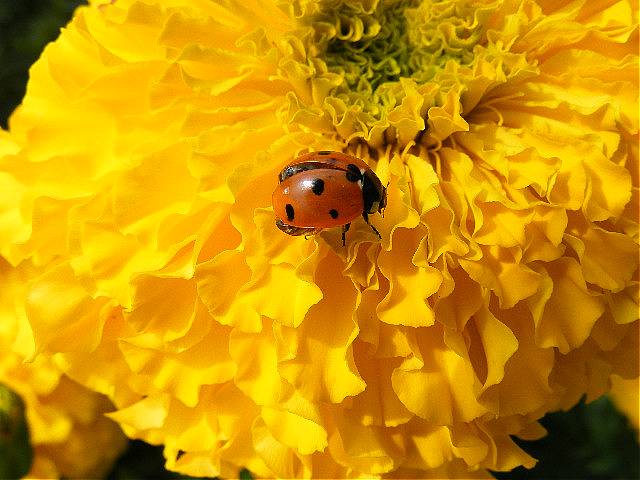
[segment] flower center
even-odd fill
[[[398,81],[401,77],[412,78],[420,84],[431,80],[450,59],[462,65],[470,65],[473,60],[473,47],[480,39],[483,32],[478,18],[481,13],[477,8],[449,0],[397,0],[377,3],[368,11],[360,4],[342,6],[333,21],[334,30],[325,28],[332,22],[327,14],[320,14],[315,32],[326,39],[326,49],[321,56],[330,72],[342,75],[344,80],[343,88],[362,93],[373,93],[384,83]]]
[[[373,14],[342,16],[338,19],[339,25],[337,35],[329,41],[324,56],[329,71],[343,75],[345,83],[351,90],[373,92],[383,83],[396,81],[401,77],[412,77],[414,64],[410,60],[413,53],[413,46],[408,43],[407,26],[403,12],[406,7],[405,2],[398,1],[378,7]]]
[[[452,97],[497,82],[502,82],[527,61],[506,51],[501,40],[496,43],[489,29],[498,29],[502,10],[512,12],[517,5],[500,0],[319,0],[303,3],[311,13],[302,17],[304,24],[287,51],[288,59],[280,63],[285,74],[294,77],[294,84],[305,91],[299,96],[292,96],[283,110],[286,124],[298,124],[306,131],[324,127],[323,134],[336,134],[348,142],[360,137],[375,148],[391,144],[401,148],[417,138],[423,143],[437,145],[452,132],[467,128],[458,104]],[[432,107],[446,107],[452,125],[439,131],[433,129],[427,132],[428,113]],[[473,81],[479,75],[487,75],[486,81]],[[296,57],[297,52],[305,52],[305,58]],[[302,40],[304,49],[296,45]],[[424,132],[432,136],[425,139]]]

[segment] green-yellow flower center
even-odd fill
[[[382,83],[396,81],[401,77],[412,77],[414,64],[411,60],[414,52],[412,46],[408,41],[407,23],[403,14],[406,7],[401,1],[379,7],[373,14],[346,16],[341,15],[338,19],[337,33],[335,37],[330,39],[323,57],[330,71],[343,75],[346,85],[352,90],[371,93]]]
[[[481,13],[476,6],[460,6],[460,2],[448,0],[437,0],[418,2],[414,0],[397,0],[378,3],[368,11],[364,11],[361,4],[349,5],[320,14],[315,23],[318,36],[325,39],[325,50],[321,56],[330,71],[342,75],[344,80],[339,90],[349,89],[353,92],[372,94],[381,84],[398,81],[402,77],[411,78],[420,83],[429,82],[451,59],[462,65],[470,65],[473,60],[473,49],[483,35],[482,24],[479,20]]]
[[[430,108],[448,106],[452,125],[435,133],[431,143],[436,144],[452,132],[465,127],[465,121],[454,119],[460,113],[448,93],[455,90],[455,96],[473,87],[473,79],[480,71],[483,75],[488,69],[476,69],[477,64],[490,62],[496,73],[517,61],[513,59],[506,61],[493,59],[504,55],[502,49],[494,44],[489,29],[495,28],[495,20],[504,4],[503,0],[322,0],[316,3],[307,2],[304,7],[313,12],[305,16],[304,25],[286,51],[287,59],[280,62],[281,73],[304,92],[288,99],[285,123],[301,125],[303,129],[323,130],[330,135],[334,133],[348,141],[360,137],[375,147],[392,143],[401,148],[427,129],[427,113]],[[507,72],[494,77],[507,77]]]

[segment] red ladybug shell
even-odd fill
[[[371,171],[370,167],[365,162],[358,158],[341,152],[329,151],[321,151],[317,152],[311,152],[298,157],[288,165],[288,167],[304,163],[314,162],[342,170],[347,171],[349,164],[353,164],[363,171]]]
[[[288,225],[296,227],[320,229],[345,225],[361,215],[364,207],[361,184],[347,180],[345,171],[327,168],[318,168],[299,172],[283,180],[275,190],[272,198],[275,215]]]
[[[350,222],[361,215],[368,224],[368,215],[383,210],[386,204],[386,190],[370,167],[363,161],[357,158],[340,152],[321,151],[308,153],[298,157],[280,172],[279,181],[272,198],[277,228],[290,235],[308,235],[315,234],[326,228],[343,226],[343,246],[345,241],[345,233],[349,228]],[[375,233],[380,237],[379,231],[369,224]]]

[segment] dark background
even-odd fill
[[[640,479],[639,458],[639,448],[637,438],[625,418],[618,413],[607,398],[602,398],[588,405],[581,403],[570,411],[549,414],[541,421],[550,433],[546,438],[533,442],[518,442],[525,450],[540,461],[533,470],[519,468],[511,472],[495,474],[498,479]],[[0,125],[6,129],[8,116],[19,103],[24,94],[30,65],[36,60],[46,43],[55,39],[72,14],[74,8],[83,2],[76,0],[0,0]],[[172,479],[187,478],[164,470],[161,447],[153,447],[139,441],[132,441],[128,450],[120,459],[109,476],[109,480],[140,479]],[[251,478],[247,472],[240,472],[240,478]]]

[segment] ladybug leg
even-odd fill
[[[350,227],[350,223],[346,223],[342,228],[342,242],[343,246],[346,246],[346,233],[349,229]]]
[[[371,228],[378,237],[380,239],[382,238],[380,233],[379,232],[374,226],[369,223],[368,215],[367,211],[363,212],[363,217],[365,221]]]
[[[380,233],[379,232],[373,225],[369,224],[369,225],[374,232],[378,237],[380,239],[382,238]]]

